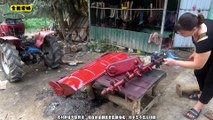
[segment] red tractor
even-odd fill
[[[24,64],[28,65],[37,63],[43,60],[45,65],[45,66],[49,67],[53,69],[59,67],[62,55],[62,47],[58,42],[58,41],[54,35],[54,31],[47,30],[36,33],[29,39],[25,36],[24,35],[25,30],[25,26],[22,20],[24,17],[24,15],[20,13],[5,13],[7,14],[3,14],[3,20],[0,25],[0,62],[1,66],[6,78],[10,82],[14,82],[18,81],[22,78],[23,74],[23,68]]]

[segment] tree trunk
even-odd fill
[[[57,10],[58,14],[57,13],[58,18],[57,16],[58,20],[56,20],[60,23],[59,24],[63,37],[64,40],[65,36],[65,27],[66,29],[64,21],[63,13],[61,9],[59,9]]]
[[[75,5],[74,1],[72,1],[74,0],[70,1],[72,7],[74,11],[74,14],[78,15],[79,13],[76,8]]]
[[[78,10],[82,9],[81,8],[81,1],[79,0],[77,0]]]
[[[56,16],[56,20],[59,24],[62,35],[63,36],[59,36],[63,39],[65,38],[65,25],[64,21],[63,12],[61,8],[58,8],[56,7],[57,1],[51,1],[51,5],[53,9],[53,13],[54,12]]]

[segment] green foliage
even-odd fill
[[[98,52],[115,51],[119,50],[116,48],[118,47],[109,44],[109,40],[107,39],[99,39],[97,40],[92,40],[88,45],[89,50],[90,50]]]
[[[105,52],[106,51],[108,47],[107,40],[105,39],[101,39],[103,40],[93,40],[88,44],[88,48],[93,51],[100,52]]]
[[[43,18],[31,18],[29,19],[23,19],[24,25],[25,23],[26,31],[30,32],[29,31],[35,30],[35,31],[42,28],[47,28],[54,22],[52,20]]]
[[[109,45],[108,47],[109,49],[107,50],[114,52],[119,51],[119,50],[116,46],[112,45]]]

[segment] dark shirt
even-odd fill
[[[207,27],[207,31],[206,35],[209,37],[205,39],[197,42],[193,42],[195,45],[196,49],[196,53],[203,53],[209,51],[211,51],[211,54],[206,64],[212,64],[213,62],[213,20],[207,19],[205,19],[204,23],[205,23]]]

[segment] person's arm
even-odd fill
[[[189,57],[190,58],[188,59],[193,60],[196,52],[195,52],[196,50],[195,46],[193,52]]]
[[[195,61],[185,61],[170,59],[164,59],[165,63],[163,64],[170,65],[177,65],[182,67],[195,69],[199,69],[203,68],[203,67],[207,61],[211,53],[211,51],[206,51],[208,52],[201,53],[197,54],[199,53],[195,53],[194,60]]]
[[[176,59],[175,64],[182,67],[189,68],[199,69],[203,68],[207,61],[211,53],[211,51],[209,51],[207,52],[198,54],[196,53],[195,52],[194,61],[179,61],[177,60]]]

